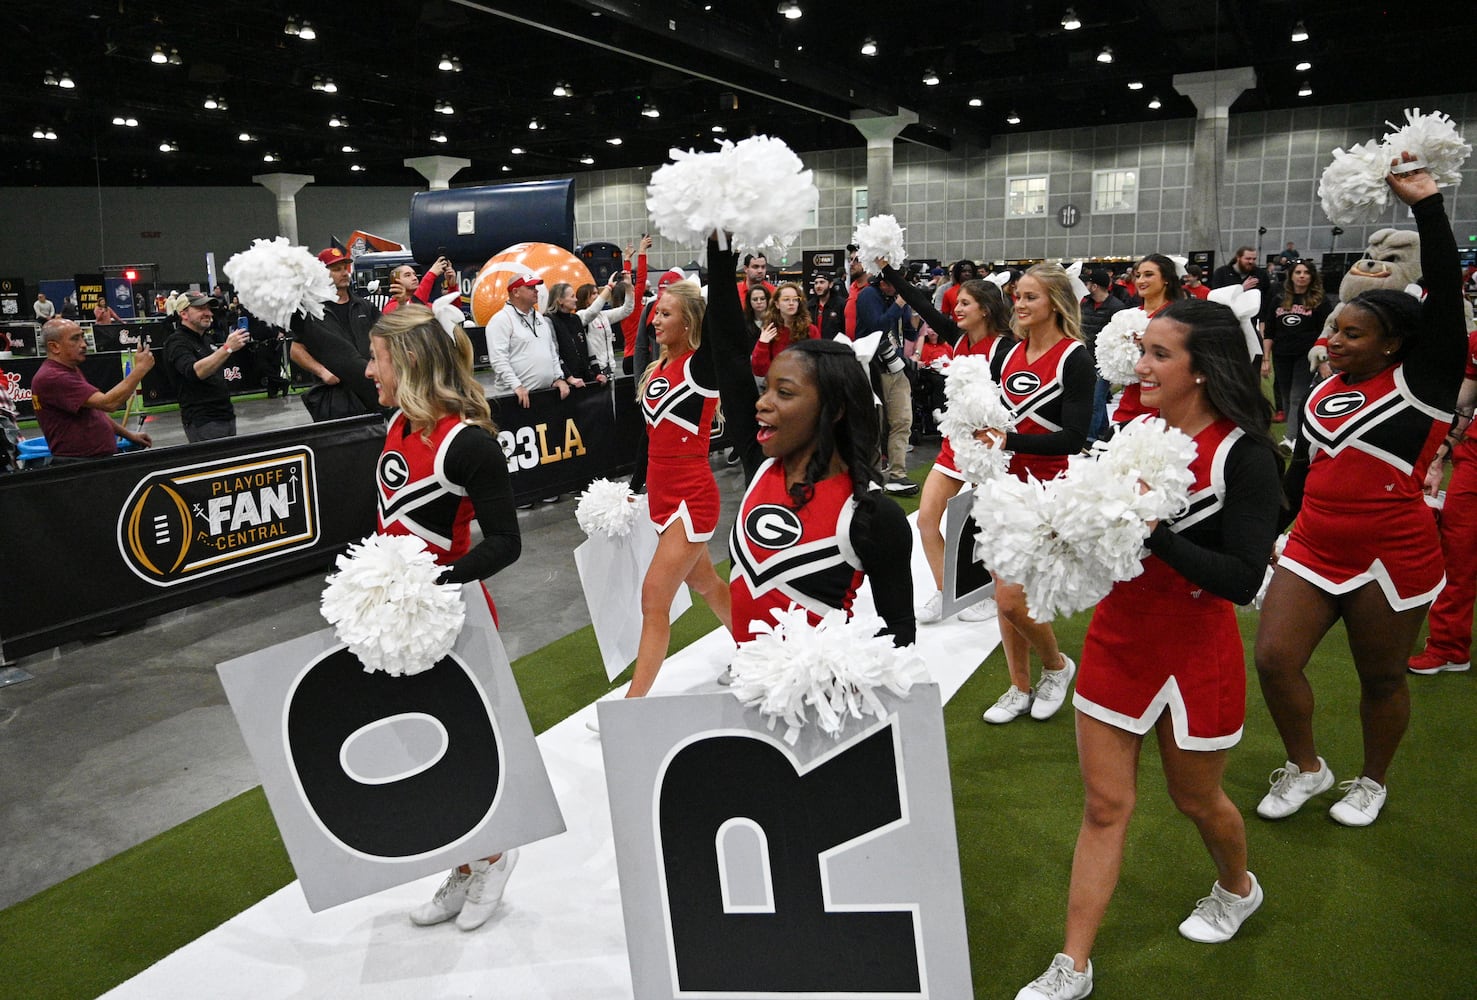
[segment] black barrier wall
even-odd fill
[[[111,458],[0,477],[0,546],[8,583],[6,600],[0,603],[0,655],[19,656],[215,597],[330,569],[334,555],[375,529],[374,468],[384,442],[384,424],[379,416],[363,416],[198,444],[138,451]],[[562,401],[555,389],[534,391],[525,410],[512,395],[490,400],[518,503],[578,491],[597,478],[612,478],[631,472],[645,432],[635,399],[634,379],[625,378],[575,391]],[[726,440],[715,427],[712,448],[726,447]]]
[[[218,441],[132,453],[117,457],[0,477],[0,545],[8,581],[6,600],[0,603],[0,651],[9,659],[205,600],[327,569],[346,544],[372,532],[375,522],[373,467],[384,441],[379,417],[362,417]]]

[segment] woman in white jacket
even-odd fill
[[[632,313],[635,305],[635,298],[623,284],[619,287],[624,302],[606,310],[613,296],[612,285],[608,284],[598,288],[593,284],[584,284],[576,291],[576,309],[580,320],[585,325],[587,345],[592,365],[601,374],[600,381],[608,380],[612,375],[614,358],[622,355],[622,350],[614,346],[618,324]]]

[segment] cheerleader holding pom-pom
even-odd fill
[[[1271,551],[1279,508],[1279,460],[1269,433],[1270,411],[1247,359],[1244,337],[1235,315],[1225,306],[1193,299],[1174,303],[1149,323],[1136,369],[1144,404],[1157,409],[1165,422],[1195,441],[1188,505],[1180,515],[1151,525],[1141,572],[1114,586],[1096,608],[1087,633],[1074,701],[1085,805],[1072,865],[1065,942],[1045,972],[1017,994],[1017,1000],[1075,1000],[1091,993],[1094,978],[1090,954],[1118,879],[1128,823],[1133,813],[1142,742],[1153,731],[1172,801],[1195,825],[1216,866],[1216,883],[1178,928],[1190,940],[1208,943],[1228,940],[1263,901],[1262,889],[1248,869],[1243,818],[1221,787],[1229,748],[1240,739],[1245,709],[1244,650],[1233,605],[1253,600]]]

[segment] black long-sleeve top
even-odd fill
[[[1161,522],[1146,540],[1146,547],[1189,581],[1237,604],[1247,604],[1255,597],[1263,578],[1278,530],[1280,504],[1279,461],[1270,448],[1244,435],[1230,446],[1224,469],[1225,495],[1218,513],[1176,531],[1169,523]]]
[[[463,583],[488,578],[516,561],[521,553],[521,538],[506,457],[497,438],[480,427],[467,427],[452,440],[446,451],[444,470],[447,479],[465,489],[483,538],[442,573],[441,582]]]

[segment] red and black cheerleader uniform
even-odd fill
[[[1091,419],[1093,395],[1097,377],[1094,362],[1082,342],[1064,337],[1032,362],[1027,359],[1028,342],[1017,342],[1005,357],[1001,375],[1002,395],[1017,418],[1015,430],[1007,433],[1004,447],[1013,454],[1007,471],[1023,480],[1029,475],[1042,482],[1053,478],[1066,469],[1068,456],[1082,451]]]
[[[727,424],[749,481],[730,540],[732,617],[736,642],[752,639],[754,620],[775,623],[771,612],[799,605],[815,623],[830,609],[849,610],[864,577],[870,581],[875,606],[896,646],[912,645],[916,636],[911,569],[912,531],[901,508],[880,489],[880,481],[863,497],[858,497],[848,470],[814,483],[807,501],[798,506],[786,487],[783,463],[765,457],[757,440],[756,389],[750,370],[744,330],[745,321],[739,304],[721,295],[711,298],[705,320],[704,345],[712,344]],[[709,273],[718,277],[737,271],[736,256],[709,242]]]
[[[1158,416],[1158,410],[1143,403],[1141,397],[1141,385],[1136,381],[1124,386],[1120,394],[1117,406],[1114,411],[1112,419],[1114,424],[1120,427],[1136,417],[1143,415]],[[1149,317],[1151,319],[1163,312],[1169,303],[1164,304]],[[1133,308],[1144,311],[1141,305]]]
[[[1428,293],[1421,307],[1421,330],[1407,341],[1403,358],[1374,376],[1351,383],[1342,372],[1318,385],[1307,400],[1286,491],[1298,517],[1279,564],[1328,593],[1339,596],[1376,580],[1393,611],[1405,611],[1431,602],[1442,589],[1444,578],[1439,533],[1423,499],[1423,479],[1436,450],[1450,426],[1463,372],[1467,342],[1455,241],[1438,192],[1412,206],[1421,239],[1421,258]]]
[[[883,269],[883,275],[907,302],[941,338],[948,345],[950,358],[981,356],[986,358],[996,382],[1000,381],[1002,365],[1009,350],[1016,342],[1013,336],[990,334],[973,343],[952,318],[951,312],[941,312],[933,306],[931,299],[923,290],[913,285],[903,276],[889,266]],[[943,438],[933,469],[955,480],[966,481],[967,477],[958,469],[950,440]]]
[[[659,363],[641,392],[640,405],[648,430],[644,475],[651,519],[660,532],[681,520],[689,542],[708,541],[716,529],[719,516],[719,494],[708,460],[712,425],[718,402],[718,392],[708,340],[705,336],[701,347]]]
[[[1190,508],[1181,517],[1160,523],[1149,537],[1142,575],[1116,584],[1095,609],[1084,644],[1073,706],[1088,716],[1131,733],[1146,735],[1166,709],[1171,715],[1176,746],[1186,750],[1222,750],[1239,742],[1244,721],[1246,672],[1243,646],[1233,604],[1246,604],[1256,595],[1272,549],[1280,504],[1279,463],[1271,449],[1250,439],[1232,422],[1223,418],[1197,434]]]
[[[424,541],[439,565],[447,566],[440,582],[462,583],[488,578],[516,561],[522,549],[506,456],[497,438],[482,427],[464,422],[458,415],[447,415],[438,420],[427,439],[413,429],[403,413],[397,410],[390,419],[385,444],[376,466],[377,532],[386,535],[415,535]],[[470,543],[470,522],[475,515],[484,538],[474,549]],[[489,592],[486,596],[496,622],[496,610]]]
[[[1470,429],[1452,450],[1453,470],[1447,486],[1445,504],[1441,512],[1439,529],[1447,582],[1428,613],[1429,635],[1425,648],[1426,653],[1438,656],[1446,663],[1470,662],[1474,601],[1477,597],[1477,440]],[[1464,375],[1466,380],[1477,380],[1477,331],[1469,335],[1468,358]]]

